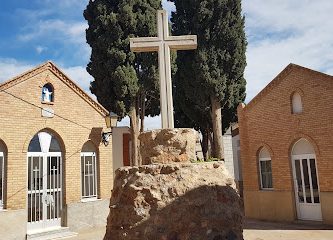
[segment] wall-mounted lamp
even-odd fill
[[[111,113],[105,116],[105,121],[106,127],[111,129],[111,131],[107,132],[102,132],[102,141],[105,146],[108,146],[110,139],[111,134],[112,136],[112,124],[111,120],[112,118],[116,118],[118,117],[115,113],[111,112],[109,112]]]

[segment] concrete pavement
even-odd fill
[[[244,226],[244,230],[243,234],[244,236],[244,240],[306,240],[333,240],[333,226],[323,225],[317,222],[309,222],[285,223],[281,223],[261,221],[251,220],[246,220]]]
[[[246,220],[244,226],[244,240],[333,240],[333,226],[323,225],[319,223],[311,222],[284,223],[278,223],[261,221],[251,220]],[[102,240],[104,236],[105,232],[105,227],[96,228],[79,232],[78,236],[72,238],[68,238],[68,240]]]

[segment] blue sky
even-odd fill
[[[333,0],[243,0],[243,12],[246,18],[246,33],[248,41],[247,56],[247,66],[245,74],[247,81],[247,101],[249,101],[285,67],[291,62],[333,75],[333,22],[330,17],[333,10]],[[85,70],[86,65],[89,61],[90,49],[85,40],[85,31],[87,24],[82,14],[89,0],[12,0],[1,2],[0,9],[0,82],[7,80],[47,60],[53,60],[59,67],[85,90],[89,93],[89,85],[92,78]],[[159,128],[159,118],[153,118],[146,121],[147,128]],[[174,10],[174,5],[163,0],[164,9]],[[129,124],[126,118],[121,124]]]

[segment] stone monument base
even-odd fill
[[[199,137],[197,132],[193,129],[187,128],[178,128],[176,129],[165,129],[153,130],[144,132],[139,135],[140,145],[140,151],[143,165],[146,165],[158,163],[166,164],[170,163],[189,162],[192,160],[196,160],[195,150],[197,137]]]
[[[136,167],[124,167],[117,170],[110,205],[110,211],[107,222],[107,229],[104,240],[231,240],[243,240],[242,223],[243,213],[242,204],[233,179],[229,175],[222,162],[205,163],[161,164]]]

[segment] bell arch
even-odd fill
[[[54,101],[54,89],[53,85],[49,82],[48,82],[44,84],[42,88],[41,97],[41,101],[45,103],[50,102],[48,103],[53,103]]]
[[[303,111],[303,94],[302,94],[298,91],[294,91],[291,95],[290,100],[291,98],[291,110],[292,114],[301,114]]]

